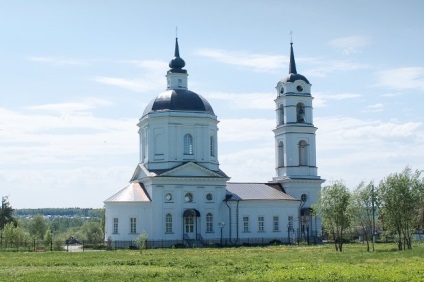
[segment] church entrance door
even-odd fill
[[[194,209],[188,209],[184,211],[183,216],[183,231],[184,239],[196,239],[196,235],[198,232],[197,220],[200,216],[200,212],[198,210]]]
[[[195,238],[194,234],[195,228],[195,223],[194,216],[191,214],[184,218],[184,229],[185,235],[186,233],[190,240]]]

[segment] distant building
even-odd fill
[[[323,180],[317,175],[315,131],[312,106],[311,85],[303,75],[297,73],[292,43],[291,42],[289,75],[277,83],[275,140],[276,177],[266,183],[238,183],[228,182],[230,178],[219,168],[218,155],[218,120],[209,102],[200,95],[188,89],[187,72],[184,68],[186,62],[179,56],[178,37],[175,44],[175,57],[170,61],[167,76],[167,89],[151,101],[144,111],[138,123],[140,140],[140,161],[136,168],[129,185],[104,201],[106,211],[105,238],[120,241],[134,240],[141,232],[147,232],[149,241],[160,241],[167,246],[177,241],[200,244],[224,239],[226,244],[239,244],[247,242],[279,240],[285,242],[299,238],[320,239],[321,224],[319,219],[311,215],[311,207],[318,199]]]

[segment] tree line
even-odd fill
[[[2,203],[0,211],[0,248],[21,244],[24,242],[36,242],[41,245],[50,246],[55,242],[54,248],[58,250],[62,248],[68,238],[76,238],[82,241],[93,243],[103,242],[104,238],[104,209],[81,209],[77,208],[61,209],[32,209],[14,210],[10,204],[7,197],[2,197]]]
[[[370,242],[374,251],[375,236],[382,236],[396,242],[398,250],[412,249],[413,234],[422,231],[424,227],[424,180],[421,176],[421,171],[413,171],[407,166],[402,172],[390,174],[376,185],[372,182],[366,184],[362,182],[351,192],[342,181],[335,181],[329,185],[322,188],[320,198],[315,207],[315,212],[321,217],[323,228],[334,240],[336,251],[342,251],[343,245],[347,235],[353,233],[360,233],[367,245],[367,251],[370,251]]]

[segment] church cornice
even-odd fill
[[[286,177],[288,176],[281,178],[275,177],[273,181],[270,181],[270,183],[281,183],[283,186],[284,188],[284,183],[317,183],[317,182],[322,184],[323,183],[327,180],[323,179],[321,179],[318,175],[317,178],[313,178],[297,177],[299,178],[293,177]]]
[[[304,93],[292,92],[289,92],[282,94],[278,96],[278,98],[289,97],[297,97],[301,96],[308,97],[312,97],[310,93]]]

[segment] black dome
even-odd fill
[[[298,80],[301,80],[309,84],[310,84],[308,80],[307,81],[306,77],[300,74],[294,73],[290,73],[286,78],[281,81],[286,82],[294,82]]]
[[[178,57],[175,57],[170,61],[169,66],[171,69],[181,69],[185,66],[185,62],[182,58]]]
[[[143,116],[151,112],[160,111],[184,111],[205,112],[210,114],[214,114],[213,110],[211,106],[205,98],[200,95],[189,90],[181,89],[172,89],[161,93],[154,99],[147,106],[144,111]]]

